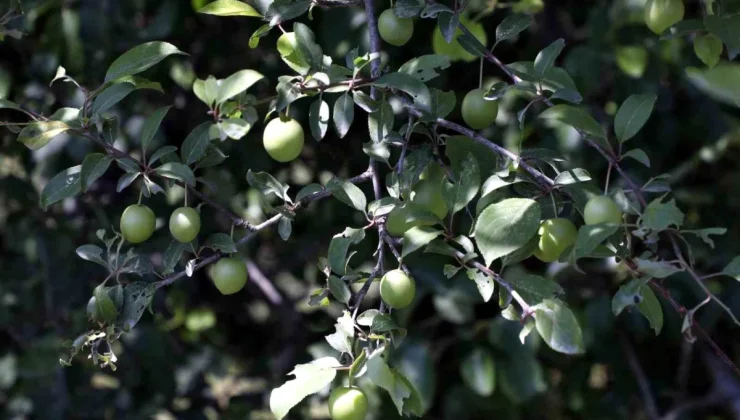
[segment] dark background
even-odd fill
[[[123,209],[137,200],[138,190],[114,191],[121,172],[114,164],[88,193],[41,210],[37,198],[46,181],[62,169],[78,164],[96,145],[82,138],[61,136],[40,151],[29,152],[8,129],[0,128],[0,413],[7,418],[96,418],[272,419],[267,403],[270,390],[282,383],[294,365],[332,352],[322,337],[331,332],[342,307],[308,308],[308,296],[323,280],[315,262],[325,255],[330,238],[348,226],[359,226],[365,219],[337,200],[323,200],[298,213],[290,240],[284,241],[271,229],[240,250],[279,292],[280,301],[270,300],[252,279],[241,293],[222,297],[202,271],[156,293],[153,309],[120,343],[118,371],[102,370],[80,357],[67,369],[58,364],[65,342],[86,329],[85,303],[105,272],[75,256],[75,247],[95,241],[95,230],[116,225]],[[501,318],[494,303],[482,304],[472,283],[445,279],[440,258],[419,252],[408,259],[422,297],[413,310],[399,313],[411,332],[396,357],[397,366],[417,385],[428,408],[427,419],[530,418],[646,418],[646,411],[628,355],[641,365],[661,414],[690,401],[700,405],[682,418],[732,418],[740,414],[740,381],[705,343],[687,344],[680,333],[681,319],[666,301],[662,301],[667,323],[657,338],[637,311],[613,317],[609,300],[627,274],[599,260],[581,264],[586,275],[567,267],[547,267],[531,258],[515,269],[549,274],[562,284],[583,328],[588,353],[581,357],[560,356],[531,335],[523,347],[516,338],[520,327]],[[630,146],[643,148],[652,161],[649,169],[631,160],[624,166],[638,182],[667,172],[676,200],[686,215],[686,228],[727,227],[729,233],[715,239],[715,250],[693,240],[698,269],[705,274],[719,271],[739,250],[740,112],[715,102],[691,86],[684,74],[686,66],[701,66],[687,37],[660,42],[642,23],[641,1],[548,1],[531,28],[514,42],[501,43],[494,52],[505,62],[532,60],[539,50],[561,36],[568,43],[558,63],[567,70],[599,120],[609,121],[614,107],[633,93],[658,93],[655,113]],[[278,30],[262,39],[258,48],[248,48],[249,36],[263,23],[255,18],[221,18],[194,13],[204,0],[124,1],[79,0],[75,1],[21,1],[24,14],[9,25],[26,34],[19,40],[8,37],[0,44],[0,96],[47,115],[62,106],[81,106],[82,96],[71,83],[48,84],[60,64],[84,87],[99,86],[110,63],[129,48],[150,40],[166,40],[190,55],[172,57],[147,72],[146,77],[161,83],[166,93],[136,91],[116,107],[123,135],[118,148],[136,150],[141,121],[156,108],[174,103],[154,141],[178,146],[193,128],[210,117],[190,89],[193,78],[224,77],[240,69],[255,69],[267,77],[249,91],[259,97],[272,96],[278,76],[289,72],[274,48]],[[229,160],[201,174],[218,186],[213,199],[254,222],[264,220],[260,196],[246,184],[246,170],[268,171],[290,185],[293,194],[310,182],[324,182],[333,174],[347,178],[365,171],[368,163],[360,145],[368,139],[364,118],[357,117],[348,136],[340,140],[332,130],[320,144],[309,138],[301,159],[286,165],[269,160],[261,144],[261,122],[243,140],[220,143]],[[343,63],[345,52],[356,46],[367,52],[366,28],[363,8],[315,9],[309,22],[326,54]],[[568,130],[547,130],[531,115],[526,121],[524,146],[557,149],[575,167],[586,167],[595,179],[604,179],[607,163]],[[476,347],[493,353],[497,368],[497,390],[491,398],[476,397],[461,380],[460,360]],[[740,359],[738,328],[712,303],[699,312],[698,319],[736,364]],[[431,53],[432,20],[416,20],[413,39],[405,46],[385,48],[383,60],[395,69],[413,56]],[[499,123],[484,134],[516,151],[519,135],[516,114],[527,102],[511,94],[502,101]],[[454,64],[432,85],[457,91],[459,99],[478,84],[478,61]],[[650,60],[642,78],[629,77],[616,65],[615,50],[624,45],[644,45]],[[701,291],[688,279],[676,274],[666,283],[676,299],[691,308],[702,299]],[[707,282],[720,298],[740,315],[740,283],[720,276]],[[374,420],[395,418],[393,407],[385,392],[367,386]],[[163,223],[183,197],[173,190],[147,200]],[[325,396],[316,396],[292,411],[291,418],[326,418]],[[230,221],[204,206],[202,233],[228,232]],[[158,259],[170,240],[163,227],[141,249]],[[502,7],[483,19],[490,45],[498,23],[510,12]],[[373,240],[363,242],[355,259],[372,263]],[[290,106],[292,115],[307,124],[307,99]],[[687,17],[699,12],[699,1],[686,1]],[[0,121],[18,121],[19,114],[0,112]],[[486,63],[485,78],[504,76]],[[373,288],[366,303],[377,306],[377,291]],[[481,11],[485,5],[473,2],[471,9]],[[736,2],[725,1],[726,7],[740,9]],[[460,122],[458,110],[448,117]]]

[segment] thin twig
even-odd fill
[[[247,259],[246,262],[246,266],[251,280],[253,280],[271,303],[276,306],[282,304],[283,300],[282,296],[267,277],[263,274],[258,265],[251,260]]]
[[[633,373],[637,381],[648,416],[652,419],[659,419],[659,413],[647,379],[643,370],[638,360],[634,350],[626,337],[620,332],[619,338],[624,354]]]

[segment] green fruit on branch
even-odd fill
[[[584,220],[587,225],[591,225],[603,223],[613,223],[622,224],[622,212],[616,204],[611,198],[604,196],[593,196],[587,203],[584,209]]]
[[[478,56],[472,54],[465,50],[456,39],[464,33],[458,28],[454,33],[452,42],[448,43],[442,34],[438,24],[433,32],[432,43],[432,47],[435,54],[447,56],[452,62],[458,60],[468,62],[478,59]],[[485,46],[487,43],[487,37],[485,29],[481,23],[473,23],[466,15],[459,15],[459,22],[467,28],[473,36],[481,42]]]
[[[217,262],[211,271],[211,277],[215,285],[220,292],[225,295],[233,294],[241,290],[247,282],[248,275],[245,263],[238,258],[224,257]]]
[[[683,20],[684,14],[684,5],[682,0],[648,0],[645,7],[644,14],[645,23],[651,31],[659,35],[663,33],[668,28]]]
[[[382,300],[391,307],[396,309],[400,309],[408,306],[413,301],[415,294],[415,281],[403,271],[399,269],[395,269],[388,272],[382,277],[380,285],[380,292]]]
[[[330,416],[334,420],[363,420],[366,416],[368,408],[368,401],[363,391],[355,387],[339,387],[332,390],[329,397],[328,404]]]
[[[392,9],[387,9],[381,13],[378,19],[378,31],[382,39],[389,44],[396,46],[402,46],[409,41],[413,33],[413,20],[411,19],[400,18],[396,16]]]
[[[480,89],[473,89],[463,99],[461,110],[463,119],[468,126],[475,130],[483,129],[494,123],[496,119],[498,111],[498,105],[497,101],[486,100],[483,96],[486,93]]]
[[[178,241],[182,243],[188,243],[196,238],[200,230],[201,222],[199,213],[193,207],[181,207],[173,211],[169,220],[169,228],[173,237]]]
[[[302,127],[295,119],[281,117],[271,120],[264,129],[263,136],[263,143],[268,155],[278,162],[288,162],[293,160],[299,156],[302,150],[304,143],[304,132]]]
[[[575,243],[578,231],[576,227],[570,220],[562,218],[554,218],[543,221],[540,225],[538,232],[540,236],[537,247],[534,252],[535,257],[544,262],[552,262],[558,260],[564,250]]]
[[[137,244],[145,241],[151,237],[155,229],[155,216],[152,210],[148,206],[136,204],[130,206],[125,209],[121,217],[120,224],[120,232],[125,240],[133,244]]]
[[[435,182],[428,180],[424,180],[417,183],[413,190],[411,198],[411,202],[413,206],[432,213],[442,220],[448,213],[447,205],[442,195],[442,185],[440,181]]]

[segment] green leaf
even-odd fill
[[[118,315],[118,310],[115,304],[108,294],[104,286],[105,282],[94,288],[94,294],[96,307],[96,311],[105,323],[111,323],[115,321]]]
[[[463,163],[461,171],[455,174],[456,179],[454,183],[444,182],[444,188],[442,195],[446,202],[449,210],[453,214],[465,208],[475,197],[479,191],[481,182],[480,177],[480,171],[478,167],[477,161],[473,155],[470,153]]]
[[[345,310],[342,316],[338,318],[335,327],[335,333],[325,336],[326,340],[332,348],[341,353],[345,353],[352,354],[352,343],[354,335],[354,322],[350,312]]]
[[[474,281],[480,294],[484,301],[484,302],[488,302],[491,298],[493,294],[495,288],[495,284],[492,278],[480,271],[476,269],[468,269],[466,273],[469,279]]]
[[[244,137],[252,128],[252,124],[245,120],[240,118],[227,118],[218,123],[218,128],[220,133],[231,139],[238,140]]]
[[[516,275],[511,275],[507,273],[505,280],[512,286],[529,305],[533,306],[548,299],[555,297],[555,295],[563,295],[565,292],[561,286],[553,280],[543,277],[535,275],[523,273],[516,273]]]
[[[620,143],[623,143],[635,136],[642,128],[649,118],[653,110],[657,97],[655,94],[635,94],[627,98],[620,107],[615,118],[614,129],[616,136]]]
[[[682,230],[681,233],[689,233],[697,236],[701,238],[710,248],[714,249],[714,242],[710,236],[711,235],[723,235],[727,232],[726,228],[716,228],[708,228],[696,230]]]
[[[138,74],[158,63],[168,56],[175,54],[185,54],[173,45],[165,42],[158,41],[154,41],[139,45],[131,49],[119,57],[112,63],[107,72],[105,78],[105,82],[112,81],[127,76]]]
[[[436,229],[430,226],[415,226],[404,233],[403,238],[403,247],[401,255],[402,258],[426,245],[441,234],[442,234],[442,230]]]
[[[368,94],[360,90],[352,90],[352,96],[355,104],[357,105],[367,112],[370,113],[377,111],[380,106],[380,102],[374,99]]]
[[[462,31],[462,35],[458,36],[457,41],[462,48],[466,51],[472,55],[476,57],[485,58],[490,54],[487,47],[476,37],[462,24],[458,24],[458,28]]]
[[[105,173],[113,160],[112,156],[100,153],[92,153],[87,155],[83,161],[81,169],[81,188],[83,192],[86,192],[93,183],[101,176]]]
[[[180,260],[182,255],[185,250],[189,248],[189,244],[182,243],[177,240],[173,239],[170,243],[165,251],[163,258],[164,269],[162,273],[165,275],[169,274],[174,273],[176,265]]]
[[[206,122],[199,125],[191,131],[182,144],[180,152],[181,158],[186,165],[190,165],[200,160],[205,154],[210,141],[209,131],[212,123]]]
[[[390,149],[385,141],[377,142],[373,142],[371,141],[363,144],[363,152],[373,159],[381,161],[387,164],[390,156]]]
[[[473,155],[476,159],[478,164],[480,174],[485,175],[496,172],[498,164],[498,157],[492,150],[485,145],[465,136],[451,136],[447,138],[447,143],[445,153],[450,160],[452,172],[456,176],[464,170],[465,162],[469,155]]]
[[[529,242],[530,238],[536,233],[539,226],[541,212],[539,206],[535,200],[520,198],[510,198],[489,206],[481,212],[475,224],[474,231],[477,244],[482,253],[487,266],[490,266],[493,261],[501,257],[512,253]]]
[[[431,97],[432,103],[429,115],[433,121],[440,118],[444,118],[455,109],[456,101],[456,96],[453,90],[446,92],[433,88],[431,90]]]
[[[396,16],[400,18],[412,18],[418,16],[424,8],[426,6],[417,0],[399,0],[395,2],[393,9]]]
[[[640,290],[642,297],[642,301],[637,304],[637,308],[648,320],[656,335],[659,335],[663,325],[664,318],[662,308],[658,299],[653,291],[648,285],[644,285]]]
[[[582,102],[583,98],[577,90],[569,88],[563,88],[556,90],[550,97],[551,100],[558,99],[564,100],[570,102],[574,104],[579,104]]]
[[[194,187],[195,185],[195,177],[192,171],[188,166],[174,162],[170,162],[162,165],[155,169],[155,172],[161,176],[168,178],[177,180]]]
[[[725,267],[722,272],[724,274],[733,277],[737,280],[740,280],[740,256],[736,256]]]
[[[585,170],[581,168],[575,168],[566,170],[558,174],[554,180],[555,185],[568,185],[576,183],[586,182],[591,180],[590,174]]]
[[[171,106],[165,106],[154,111],[145,121],[140,134],[141,147],[145,152],[148,148],[149,142],[153,139],[161,123]]]
[[[535,310],[534,314],[536,329],[545,342],[554,350],[561,353],[574,355],[585,353],[585,349],[581,329],[573,313],[564,303],[557,300],[549,299],[536,305],[533,309]]]
[[[639,272],[654,278],[665,278],[678,272],[684,271],[683,269],[675,266],[665,261],[652,261],[638,258],[634,260],[637,262]]]
[[[316,193],[323,191],[325,189],[320,185],[315,183],[307,185],[300,190],[296,195],[295,202],[299,202],[308,197]]]
[[[88,261],[94,262],[103,266],[104,267],[109,268],[108,263],[102,258],[103,249],[95,245],[90,244],[86,244],[81,246],[76,249],[76,254],[82,259]]]
[[[606,138],[603,128],[599,124],[584,108],[564,104],[560,104],[552,107],[540,114],[540,118],[557,121],[570,126],[594,138],[605,140]]]
[[[402,415],[404,407],[404,401],[411,398],[412,391],[407,382],[400,379],[398,373],[389,367],[382,355],[384,348],[382,347],[370,354],[367,363],[367,376],[375,385],[386,390],[391,398],[397,410],[399,415]]]
[[[115,323],[125,331],[129,331],[134,327],[141,317],[143,313],[149,305],[157,289],[156,284],[139,281],[128,284],[124,289],[124,296],[123,305]]]
[[[81,192],[81,185],[80,181],[81,171],[81,164],[64,170],[53,177],[44,187],[41,194],[40,201],[41,206],[45,209],[50,205],[66,198],[73,197]]]
[[[452,43],[455,35],[457,31],[457,28],[460,22],[460,15],[453,13],[439,13],[437,20],[437,24],[444,39],[447,44]]]
[[[117,157],[116,161],[119,167],[125,171],[131,173],[140,173],[141,169],[139,165],[132,158],[128,157],[118,158]]]
[[[264,19],[269,22],[272,27],[282,22],[296,18],[307,12],[312,3],[312,0],[274,0],[269,6],[265,14]]]
[[[333,297],[338,301],[345,304],[348,304],[351,297],[351,292],[347,283],[338,277],[333,275],[331,275],[328,280],[329,289]]]
[[[234,73],[222,81],[216,99],[216,103],[219,104],[223,103],[241,93],[245,91],[254,84],[265,77],[261,74],[253,70],[245,69]]]
[[[734,59],[734,58],[740,50],[740,14],[719,16],[715,14],[716,15],[708,15],[704,17],[704,25],[710,32],[722,40],[728,48],[730,61]]]
[[[580,227],[578,233],[571,257],[573,262],[581,258],[587,256],[594,252],[599,245],[605,240],[613,235],[619,229],[619,225],[615,224],[599,224],[595,225],[584,225]]]
[[[665,40],[683,36],[686,35],[697,32],[702,32],[706,30],[705,26],[702,20],[696,19],[685,19],[682,21],[677,23],[670,28],[661,35],[660,40]]]
[[[354,229],[348,227],[341,233],[334,236],[330,242],[328,250],[328,259],[331,270],[339,275],[345,275],[348,261],[347,253],[351,245],[360,243],[365,237],[365,231],[362,229]]]
[[[349,130],[354,118],[354,102],[351,96],[347,93],[345,93],[336,100],[333,111],[333,120],[336,131],[339,138],[343,138]]]
[[[137,179],[141,174],[140,172],[127,172],[120,177],[117,183],[116,192],[121,192]]]
[[[640,220],[640,224],[644,227],[658,232],[667,229],[672,225],[679,229],[684,220],[684,215],[676,206],[674,199],[662,204],[662,198],[656,198],[646,208]]]
[[[385,139],[392,129],[395,118],[392,106],[386,101],[382,101],[376,111],[368,114],[368,126],[370,137],[373,142],[378,143]]]
[[[431,109],[431,94],[427,86],[418,79],[405,73],[396,72],[387,74],[381,77],[373,83],[376,87],[397,89],[409,94],[412,98],[416,107],[427,112]]]
[[[279,420],[283,419],[291,409],[309,395],[314,394],[322,390],[333,381],[336,376],[337,372],[336,368],[342,366],[334,357],[325,357],[313,361],[307,364],[302,364],[296,365],[294,369],[289,375],[294,375],[295,379],[287,381],[281,386],[273,390],[270,395],[270,409],[275,417]]]
[[[350,182],[337,178],[333,178],[326,184],[326,189],[331,192],[333,196],[342,202],[364,213],[367,205],[366,197],[360,188]]]
[[[560,38],[538,53],[535,59],[534,64],[535,75],[540,78],[544,77],[553,66],[555,61],[562,51],[565,45],[564,39]]]
[[[251,34],[248,43],[249,47],[253,49],[257,47],[259,44],[260,39],[268,34],[273,27],[268,24],[266,24],[261,26]]]
[[[521,32],[527,29],[531,25],[533,21],[531,16],[517,13],[518,14],[512,14],[506,17],[496,28],[496,43],[513,38]]]
[[[286,217],[282,217],[278,223],[278,232],[282,240],[286,241],[289,239],[292,232],[292,220]]]
[[[293,26],[293,30],[295,34],[297,46],[297,49],[301,57],[306,61],[309,66],[309,71],[322,71],[324,66],[323,58],[324,56],[321,46],[317,43],[313,32],[306,24],[295,22]]]
[[[226,254],[237,252],[237,248],[235,243],[231,236],[225,233],[215,233],[208,236],[205,242],[204,246],[213,250],[219,252]]]
[[[129,83],[116,83],[104,90],[98,95],[95,98],[92,107],[92,111],[93,115],[98,115],[106,111],[119,102],[135,89],[134,85]]]
[[[631,158],[636,160],[641,163],[647,167],[650,167],[650,162],[649,158],[645,152],[641,149],[632,149],[622,154],[622,159],[627,158]]]
[[[460,362],[460,374],[466,386],[479,395],[485,397],[491,396],[495,389],[495,380],[496,380],[494,359],[489,351],[482,347],[477,347]]]
[[[369,327],[373,324],[374,318],[381,313],[376,309],[368,309],[359,315],[356,320],[358,325]]]
[[[451,65],[448,57],[443,55],[433,55],[425,55],[414,58],[402,65],[398,70],[399,73],[405,73],[416,78],[422,82],[426,82],[435,78],[442,74],[440,71],[446,69]]]
[[[372,317],[372,322],[370,326],[371,332],[378,333],[386,333],[402,329],[391,316],[383,313],[379,313]]]
[[[6,99],[0,98],[0,109],[10,109],[26,113],[25,112],[20,106],[13,102]]]
[[[687,68],[686,72],[689,79],[697,88],[716,100],[740,108],[740,64],[724,62],[721,62],[715,66],[707,69]]]
[[[560,89],[567,88],[577,91],[577,87],[568,73],[564,69],[556,67],[552,67],[545,73],[544,77],[537,77],[534,67],[534,61],[525,61],[523,62],[516,62],[506,65],[506,68],[524,81],[539,85],[541,84],[543,90],[549,90],[554,92]],[[517,89],[535,93],[524,85],[517,83]]]
[[[330,109],[327,103],[321,99],[318,99],[312,103],[309,109],[309,124],[312,135],[318,141],[323,139],[327,130],[330,118]]]
[[[250,5],[237,0],[217,0],[198,9],[198,13],[209,14],[219,16],[241,16],[262,17],[262,15]]]
[[[160,148],[155,151],[151,156],[148,163],[152,165],[164,156],[177,151],[177,147],[171,145],[167,145]]]
[[[641,292],[643,287],[650,281],[650,277],[645,277],[638,279],[632,279],[628,282],[621,285],[619,289],[612,299],[612,311],[615,316],[619,315],[625,308],[639,304],[643,299]]]
[[[60,121],[49,121],[47,122],[35,122],[24,127],[18,135],[18,140],[32,150],[40,149],[50,142],[54,138],[72,128]]]

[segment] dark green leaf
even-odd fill
[[[76,254],[84,260],[94,262],[103,266],[104,267],[109,268],[107,262],[102,258],[103,249],[95,245],[90,244],[86,244],[81,246],[76,249]]]
[[[174,273],[176,265],[180,260],[183,253],[189,246],[189,244],[185,244],[173,239],[170,243],[165,251],[163,259],[164,267],[164,271],[161,273],[165,275],[169,274]]]
[[[269,22],[272,27],[284,21],[293,19],[307,12],[312,2],[311,0],[274,0],[269,6],[265,14],[264,19]]]
[[[338,178],[332,178],[329,182],[326,187],[332,194],[336,198],[346,204],[364,213],[367,205],[366,197],[360,188],[350,182],[342,180]]]
[[[247,175],[247,181],[252,187],[258,189],[261,193],[265,195],[273,193],[284,201],[290,203],[291,201],[287,192],[288,186],[282,184],[273,177],[273,176],[266,172],[253,172],[249,169]]]
[[[105,82],[112,81],[121,77],[135,75],[151,67],[170,55],[175,54],[184,54],[173,45],[165,42],[155,41],[139,45],[131,49],[119,57],[112,63],[107,72],[105,78]]]
[[[81,192],[81,184],[80,180],[81,174],[81,164],[64,170],[53,177],[44,187],[41,194],[40,201],[41,206],[45,209],[50,205],[67,198],[73,197]]]
[[[642,301],[636,305],[638,309],[648,320],[656,335],[659,335],[663,325],[663,321],[664,321],[662,308],[657,297],[649,285],[643,285],[640,290],[642,297]]]
[[[727,104],[740,107],[740,64],[725,62],[721,62],[715,66],[707,69],[687,68],[686,72],[689,79],[696,87],[714,99]]]
[[[124,297],[122,309],[115,323],[120,326],[125,331],[130,331],[139,320],[141,316],[148,306],[157,288],[156,284],[139,281],[128,284],[124,289]]]
[[[481,184],[480,175],[480,170],[478,166],[477,161],[473,155],[470,153],[463,163],[460,172],[455,173],[455,183],[444,182],[444,188],[442,195],[446,202],[449,210],[453,214],[463,209],[474,199],[478,192]]]
[[[533,20],[529,15],[522,14],[516,13],[518,14],[512,14],[508,16],[500,23],[496,29],[496,43],[513,38],[521,32],[528,28],[531,24]]]
[[[365,231],[361,229],[346,228],[343,232],[334,236],[329,244],[328,255],[329,267],[330,265],[332,271],[340,275],[344,275],[346,272],[346,268],[348,260],[347,253],[350,245],[360,243],[365,237]]]
[[[209,131],[212,124],[210,122],[206,122],[199,125],[191,131],[182,144],[180,153],[183,164],[190,165],[200,160],[205,154],[210,141]]]
[[[440,70],[446,70],[450,65],[449,57],[442,55],[424,55],[412,59],[401,66],[398,70],[399,73],[405,73],[418,79],[422,82],[426,82],[435,78],[441,74]]]
[[[727,266],[723,269],[722,273],[729,276],[733,277],[738,280],[740,280],[740,256],[735,256]]]
[[[266,24],[261,26],[256,30],[252,34],[249,39],[248,46],[253,49],[256,48],[259,44],[260,39],[268,34],[272,28],[272,25]]]
[[[561,38],[560,38],[538,53],[535,59],[534,64],[535,75],[540,78],[544,77],[553,66],[555,61],[562,51],[565,45],[565,41]]]
[[[615,118],[614,129],[616,136],[621,144],[635,136],[648,120],[658,97],[654,94],[636,94],[630,96],[621,106]]]
[[[704,17],[704,24],[709,31],[723,41],[728,48],[730,61],[734,59],[736,54],[740,53],[740,14],[719,16],[715,14],[716,15],[708,15]]]
[[[658,232],[667,229],[672,225],[679,229],[684,220],[684,215],[677,207],[674,199],[662,204],[662,198],[658,198],[649,203],[640,220],[641,226]]]
[[[574,89],[568,88],[560,88],[553,93],[550,97],[551,100],[557,99],[561,99],[575,104],[580,104],[583,99],[579,92]]]
[[[153,164],[161,158],[166,155],[177,151],[177,147],[171,145],[167,145],[160,148],[153,153],[150,158],[148,163],[151,165]]]
[[[615,224],[598,224],[596,225],[584,225],[580,227],[572,253],[572,261],[576,261],[578,259],[589,255],[595,251],[598,246],[605,240],[611,236],[619,229],[619,225]]]
[[[359,90],[352,91],[354,103],[360,107],[367,112],[370,113],[377,111],[380,106],[379,102],[366,93]]]
[[[597,139],[606,139],[604,131],[597,121],[583,108],[573,106],[564,104],[560,104],[552,107],[540,114],[540,118],[558,121],[564,124],[569,125],[578,130],[588,135]]]
[[[382,101],[378,109],[374,112],[368,114],[368,127],[371,140],[376,143],[380,142],[386,138],[392,129],[395,117],[392,106],[386,101]]]
[[[288,240],[292,232],[292,221],[286,217],[284,217],[279,220],[278,225],[278,232],[280,236],[284,241]]]
[[[129,83],[117,83],[102,91],[95,99],[93,103],[92,110],[93,115],[98,115],[106,111],[119,102],[135,89],[134,85]]]
[[[170,162],[162,165],[155,169],[155,171],[158,175],[183,182],[191,186],[195,186],[195,177],[192,171],[188,166],[174,162]]]
[[[347,92],[338,98],[334,104],[333,119],[337,134],[341,139],[347,134],[354,118],[354,102],[351,96]]]
[[[569,185],[571,184],[589,181],[591,180],[589,173],[585,170],[581,168],[574,168],[562,172],[558,174],[554,180],[555,185]]]
[[[81,176],[81,188],[83,192],[86,192],[93,183],[101,176],[105,173],[113,160],[112,156],[100,153],[91,153],[85,157],[82,164],[80,178]]]
[[[301,189],[296,195],[295,202],[299,202],[305,198],[324,190],[322,186],[318,184],[309,184]]]
[[[676,273],[684,270],[675,266],[665,261],[657,260],[659,261],[654,261],[636,258],[634,260],[637,264],[639,272],[654,278],[665,278]]]
[[[612,299],[612,311],[615,316],[620,314],[625,308],[639,304],[643,299],[641,293],[643,286],[646,286],[650,279],[650,276],[638,279],[632,279],[628,282],[622,285]]]
[[[338,301],[345,304],[348,304],[351,297],[351,292],[348,285],[343,280],[336,276],[331,275],[328,280],[329,289],[333,297]]]
[[[224,233],[215,233],[208,236],[205,242],[204,246],[213,250],[227,254],[237,252],[236,245],[232,238],[228,234]]]
[[[106,290],[103,283],[96,287],[93,294],[95,298],[96,312],[100,315],[100,319],[107,323],[111,323],[115,321],[118,315],[118,309]]]
[[[390,88],[400,90],[410,95],[413,99],[415,106],[420,109],[425,111],[429,111],[431,107],[431,95],[427,86],[416,78],[405,73],[394,72],[384,75],[374,82],[375,86],[383,88]]]
[[[127,172],[120,177],[117,183],[116,191],[121,192],[137,179],[141,174],[140,172]]]
[[[397,0],[394,5],[394,13],[397,17],[402,18],[412,18],[418,16],[425,7],[420,1],[416,0]]]
[[[627,158],[631,158],[636,160],[641,163],[647,167],[650,167],[650,162],[649,158],[645,152],[641,149],[632,149],[622,154],[622,159]]]

